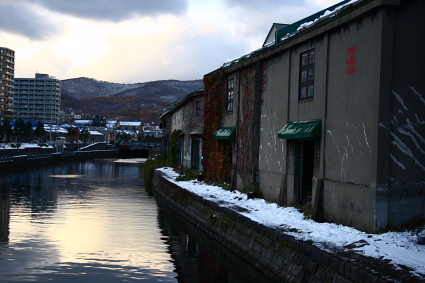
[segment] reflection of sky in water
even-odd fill
[[[85,176],[81,175],[51,175],[48,177],[55,178],[81,178]]]
[[[51,279],[55,282],[95,282],[115,282],[123,280],[130,282],[139,279],[150,279],[154,282],[176,282],[171,259],[157,226],[157,207],[155,201],[144,192],[143,167],[135,162],[113,162],[113,160],[95,160],[89,162],[68,164],[55,168],[47,168],[27,173],[9,180],[11,195],[10,200],[9,243],[1,248],[0,263],[0,282],[15,281],[41,281]],[[5,181],[1,186],[7,186]]]
[[[142,163],[146,162],[147,158],[133,158],[131,159],[120,159],[113,161],[116,163]]]

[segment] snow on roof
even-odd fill
[[[45,125],[44,127],[45,131],[55,133],[63,133],[67,134],[68,132],[67,130],[63,128],[56,125],[47,126]]]
[[[108,121],[107,125],[106,123],[106,128],[115,128],[117,124],[117,121]]]
[[[170,109],[160,115],[159,117],[160,119],[171,111]]]
[[[38,144],[22,143],[20,147],[19,146],[19,150],[29,148],[40,148],[40,146]],[[15,143],[7,143],[9,144],[2,143],[0,146],[0,150],[4,150],[17,149],[10,145]],[[44,143],[43,148],[53,148],[52,146],[45,144]]]
[[[137,135],[139,131],[135,130],[117,130],[114,132],[118,134],[121,133],[121,134],[123,133],[133,135]]]
[[[304,31],[312,27],[318,26],[318,23],[325,22],[324,20],[329,19],[341,13],[347,9],[367,1],[372,1],[370,0],[344,0],[337,4],[316,13],[300,20],[292,24],[286,26],[276,31],[278,38],[278,42],[273,41],[265,44],[260,48],[238,58],[233,60],[227,60],[218,70],[222,68],[226,68],[239,63],[262,52],[267,49],[270,48],[278,43],[288,40]],[[214,73],[216,70],[210,73]]]
[[[350,251],[370,257],[389,261],[396,269],[400,264],[413,269],[413,274],[425,279],[425,245],[417,245],[418,236],[410,232],[389,232],[381,234],[369,234],[358,230],[354,228],[333,223],[319,223],[305,217],[299,210],[293,207],[280,207],[274,203],[269,203],[262,199],[248,199],[246,194],[235,191],[227,191],[219,187],[196,181],[174,181],[180,175],[171,168],[162,168],[158,169],[167,179],[181,187],[206,199],[217,203],[221,206],[230,209],[266,226],[277,229],[302,241],[313,241],[314,245],[328,252]],[[243,213],[233,208],[237,206],[243,208]],[[418,234],[425,237],[425,229]]]
[[[89,131],[89,134],[92,136],[102,136],[105,135],[97,131]]]
[[[91,120],[86,120],[78,119],[74,119],[73,123],[76,124],[91,124],[94,122]]]
[[[321,19],[329,16],[330,17],[334,16],[335,14],[344,8],[353,4],[359,1],[360,0],[352,0],[348,2],[337,7],[331,10],[325,10],[323,14],[319,15],[319,17],[311,21],[305,22],[300,25],[297,29],[297,31],[307,28],[311,26]]]
[[[139,121],[119,121],[120,126],[140,126],[141,124],[141,122]]]

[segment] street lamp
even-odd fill
[[[58,127],[57,123],[58,125],[58,119],[56,116],[56,122],[55,129],[56,127],[56,132],[54,140],[54,144],[55,152],[59,152],[58,151],[56,148],[56,141],[57,135]]]
[[[55,135],[54,140],[54,144],[55,152],[57,152],[56,147],[56,136],[58,135]]]

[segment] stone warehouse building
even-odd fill
[[[425,60],[425,40],[422,36],[425,30],[425,2],[421,0],[347,0],[276,31],[274,40],[258,50],[227,64],[204,76],[205,88],[204,160],[207,165],[215,158],[205,152],[207,148],[227,149],[224,154],[232,165],[228,167],[232,188],[244,191],[258,189],[266,200],[285,205],[312,203],[314,217],[321,220],[353,226],[369,233],[425,216],[425,84],[423,64]],[[220,102],[219,110],[207,109],[207,104]],[[218,125],[208,125],[217,118]],[[215,140],[208,137],[215,133]]]
[[[162,122],[160,126],[163,132],[162,150],[164,154],[168,154],[170,143],[170,138],[174,130],[181,130],[179,137],[179,160],[181,165],[185,168],[196,168],[203,171],[202,162],[202,150],[204,118],[203,112],[204,106],[204,89],[192,92],[178,102],[169,110],[160,116]]]

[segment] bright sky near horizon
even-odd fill
[[[0,0],[0,46],[9,48],[15,51],[15,77],[20,78],[33,77],[36,72],[48,74],[62,80],[79,77],[88,77],[118,83],[133,83],[167,79],[189,80],[202,79],[203,75],[218,68],[227,61],[238,58],[261,47],[273,23],[292,23],[339,2],[340,0],[160,0],[153,1],[143,0],[16,0]]]

